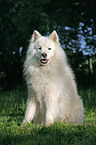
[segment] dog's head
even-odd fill
[[[31,46],[33,50],[33,54],[37,59],[40,64],[41,65],[43,66],[49,64],[49,63],[52,59],[54,55],[54,52],[57,44],[58,46],[59,42],[59,39],[57,34],[55,30],[47,37],[42,36],[39,32],[35,30],[33,33],[30,45],[30,48]]]

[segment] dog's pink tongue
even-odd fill
[[[47,62],[47,60],[42,60],[43,63]]]

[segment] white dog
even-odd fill
[[[32,38],[30,42],[29,48],[27,52],[27,56],[26,60],[24,64],[24,71],[26,78],[28,89],[28,95],[27,106],[25,116],[25,118],[22,123],[29,122],[34,119],[34,121],[38,124],[49,125],[58,119],[62,121],[63,120],[73,123],[82,124],[84,119],[84,110],[82,101],[80,97],[79,95],[78,97],[76,85],[74,78],[74,75],[72,71],[67,62],[66,56],[63,50],[60,46],[59,39],[57,34],[56,31],[53,31],[50,36],[46,37],[42,36],[39,32],[35,30],[32,36]]]

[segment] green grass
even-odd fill
[[[54,124],[47,127],[39,125],[35,125],[31,123],[26,125],[25,127],[21,127],[20,125],[24,116],[24,114],[26,107],[27,93],[26,89],[22,88],[16,88],[16,89],[9,91],[0,93],[0,145],[95,145],[96,143],[96,95],[96,90],[92,88],[90,89],[80,89],[79,92],[83,99],[85,110],[85,121],[83,125],[78,125],[62,123],[60,121],[56,121]]]

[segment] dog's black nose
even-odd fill
[[[47,57],[47,53],[42,53],[42,55],[45,59]]]

